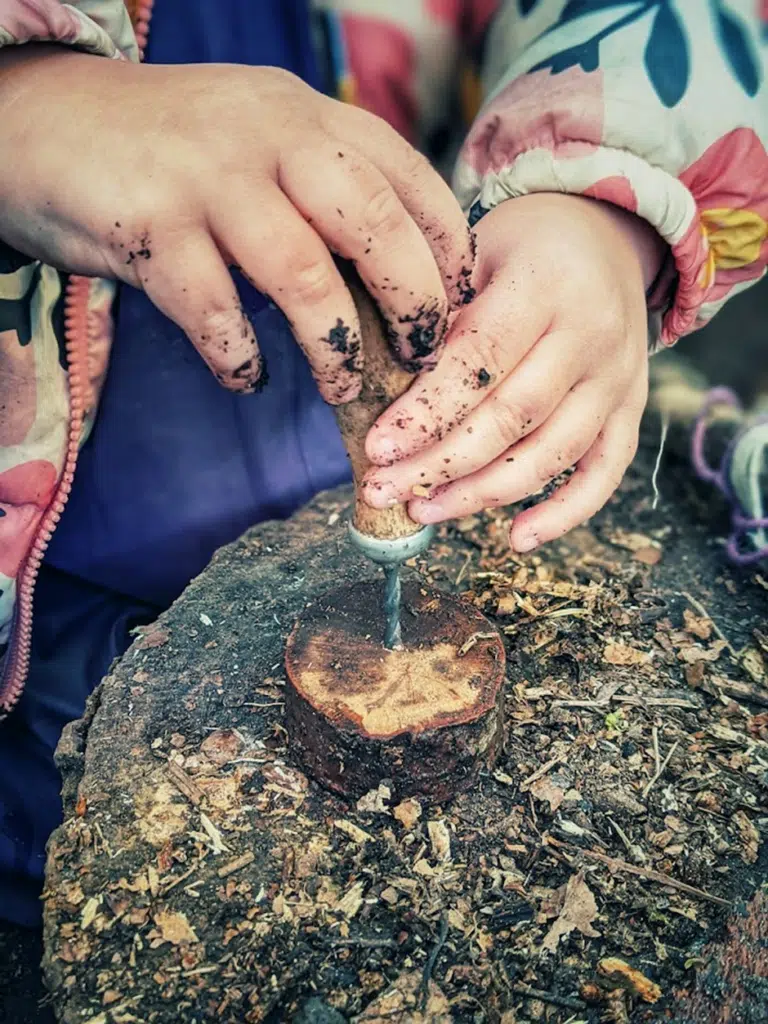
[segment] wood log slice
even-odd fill
[[[492,767],[502,742],[502,694],[506,653],[500,636],[483,615],[467,604],[412,579],[403,586],[403,650],[389,651],[382,646],[382,585],[378,580],[345,587],[314,604],[298,621],[285,648],[287,676],[285,722],[293,752],[309,773],[325,786],[349,798],[358,798],[385,779],[398,797],[416,796],[426,802],[441,801],[470,787],[480,771]]]

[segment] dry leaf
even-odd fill
[[[421,998],[422,971],[412,971],[400,975],[392,986],[376,997],[360,1015],[355,1018],[356,1024],[452,1024],[453,1020],[449,1003],[443,992],[431,979],[427,988],[426,1004],[422,1011]]]
[[[390,814],[389,803],[392,797],[392,792],[390,787],[382,782],[376,789],[372,789],[357,801],[357,810],[362,813],[373,813]]]
[[[598,912],[594,896],[584,881],[584,873],[580,872],[570,878],[566,886],[563,906],[559,916],[543,940],[542,947],[552,953],[556,950],[561,939],[576,930],[589,937],[599,937],[600,933],[592,927],[592,922],[596,917]]]
[[[421,816],[422,812],[422,807],[418,800],[413,798],[409,798],[404,800],[395,807],[393,811],[394,817],[408,830],[413,828]]]
[[[650,545],[639,548],[633,552],[633,559],[649,566],[653,566],[659,563],[662,557],[662,550],[658,547],[654,545]]]
[[[718,639],[711,644],[709,648],[704,648],[699,645],[694,644],[682,646],[678,651],[678,659],[687,664],[695,664],[701,662],[713,662],[717,660],[724,649],[728,646],[726,641]]]
[[[450,834],[444,819],[429,821],[427,827],[431,844],[432,856],[439,863],[448,863],[451,859],[451,851]]]
[[[354,917],[357,913],[362,905],[364,896],[365,886],[363,882],[356,882],[336,903],[335,910],[344,915],[348,920]]]
[[[160,932],[162,939],[175,945],[186,942],[199,942],[198,937],[190,925],[186,915],[182,912],[175,912],[168,910],[161,910],[154,913],[153,918]]]
[[[499,596],[496,614],[500,616],[505,616],[513,614],[519,610],[519,604],[514,595],[504,595],[500,597]]]
[[[212,731],[202,742],[200,749],[215,765],[221,766],[236,758],[242,749],[243,743],[234,730],[230,729]]]
[[[661,997],[662,993],[661,989],[641,972],[618,958],[612,957],[603,959],[598,963],[597,972],[604,977],[615,987],[620,988],[649,1003],[656,1003]]]
[[[552,813],[556,812],[562,803],[565,797],[565,791],[555,784],[546,776],[536,781],[530,786],[529,791],[537,801],[548,802]]]
[[[295,769],[286,765],[274,762],[266,765],[262,768],[262,773],[266,781],[273,789],[293,798],[303,800],[309,788],[309,781],[306,775]]]
[[[603,654],[603,660],[610,664],[618,666],[627,666],[648,664],[651,660],[651,654],[637,649],[625,644],[618,642],[606,644]]]
[[[709,618],[695,615],[690,609],[686,608],[683,612],[683,617],[685,629],[690,633],[702,640],[708,640],[712,632],[712,623]]]
[[[636,553],[637,552],[654,546],[652,539],[645,535],[640,533],[631,533],[621,529],[617,529],[608,539],[614,545]]]
[[[740,810],[732,816],[731,822],[736,828],[741,846],[741,856],[745,863],[753,864],[757,861],[760,844],[760,836],[754,824],[744,811]]]
[[[143,650],[159,647],[164,645],[168,642],[170,635],[167,631],[160,629],[150,629],[146,632],[142,630],[140,638],[135,645],[136,649]]]

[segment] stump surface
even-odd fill
[[[495,768],[447,806],[430,808],[379,785],[356,804],[317,787],[295,761],[285,733],[284,645],[297,619],[331,590],[376,579],[378,573],[349,549],[344,528],[349,492],[326,495],[288,522],[264,524],[221,553],[158,623],[142,631],[94,696],[84,720],[67,730],[58,755],[64,781],[65,821],[49,843],[44,964],[56,1011],[66,1024],[180,1024],[264,1022],[365,1020],[393,1024],[424,1020],[497,1024],[508,1010],[521,1021],[601,1020],[606,1004],[582,1004],[581,985],[596,978],[601,957],[624,958],[659,984],[663,999],[653,1006],[625,996],[633,1023],[681,1010],[677,992],[691,986],[704,946],[717,937],[732,902],[751,896],[764,872],[766,717],[765,662],[768,591],[762,574],[728,569],[711,525],[712,493],[688,488],[686,468],[666,461],[659,480],[664,502],[654,512],[650,475],[656,451],[656,431],[615,499],[587,528],[529,557],[509,558],[505,512],[469,519],[444,531],[421,564],[429,583],[477,607],[504,635],[507,652],[504,749]]]
[[[319,600],[301,616],[287,642],[286,726],[291,750],[318,781],[343,795],[361,797],[385,778],[397,797],[416,796],[428,802],[443,800],[471,786],[481,770],[491,769],[502,740],[502,690],[506,655],[501,637],[482,614],[467,604],[413,579],[403,588],[403,650],[386,651],[379,639],[383,633],[382,582],[376,580],[341,589]]]

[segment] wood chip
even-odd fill
[[[195,943],[199,941],[195,932],[184,913],[167,910],[158,910],[153,915],[153,919],[159,930],[163,941],[176,945],[183,943]]]
[[[204,795],[202,790],[180,766],[172,761],[168,763],[167,771],[169,776],[176,787],[194,806],[199,806],[202,800]]]
[[[450,862],[451,858],[451,848],[450,833],[444,819],[428,821],[427,828],[430,840],[433,859],[438,863],[444,864]]]
[[[350,821],[345,819],[339,819],[334,822],[334,827],[346,834],[354,841],[360,844],[367,842],[373,839],[372,835]]]
[[[619,987],[648,1003],[655,1003],[661,998],[662,992],[659,986],[646,977],[642,972],[632,967],[624,961],[615,957],[603,958],[598,964],[598,973],[615,987]]]
[[[252,851],[246,851],[245,853],[219,868],[217,872],[218,877],[223,878],[228,876],[252,863],[256,857]]]

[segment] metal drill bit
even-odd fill
[[[386,619],[384,646],[389,650],[401,650],[403,646],[402,641],[400,616],[401,600],[401,583],[398,563],[383,566],[385,578],[385,587],[384,608]]]
[[[384,640],[384,648],[391,650],[403,649],[400,617],[401,601],[401,591],[400,568],[401,564],[426,551],[435,533],[435,527],[431,525],[423,527],[413,534],[396,538],[381,538],[362,533],[350,521],[349,526],[349,534],[354,547],[373,562],[382,567],[385,575],[384,606],[386,625]]]

